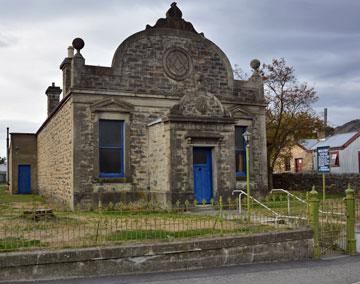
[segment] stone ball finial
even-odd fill
[[[260,62],[258,59],[253,59],[252,61],[251,59],[250,66],[253,70],[254,68],[254,71],[257,71],[259,68],[261,63]]]
[[[79,38],[75,38],[72,43],[72,46],[76,49],[79,54],[80,52],[80,50],[84,47],[85,43],[84,43],[83,39]]]

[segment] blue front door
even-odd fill
[[[203,203],[203,199],[207,203],[209,203],[213,196],[212,183],[212,165],[211,148],[205,147],[193,147],[193,167],[194,185],[194,189],[195,197],[199,204]]]
[[[18,193],[21,194],[30,194],[31,192],[31,170],[30,165],[19,165],[18,168]]]

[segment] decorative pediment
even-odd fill
[[[175,29],[193,32],[193,33],[197,33],[197,31],[196,31],[191,23],[186,21],[182,18],[182,14],[181,10],[177,7],[177,3],[173,2],[171,5],[170,9],[168,10],[166,14],[166,18],[162,18],[158,19],[156,23],[153,27],[149,25],[146,26],[146,29],[167,28]]]
[[[178,104],[175,105],[171,108],[170,113],[171,114],[186,116],[207,117],[230,117],[229,113],[221,103],[214,94],[204,93],[200,94],[192,95],[188,94],[183,97]]]
[[[195,90],[193,94],[187,94],[182,97],[178,104],[174,105],[170,110],[169,114],[172,115],[182,116],[189,117],[199,117],[222,118],[229,118],[230,114],[217,97],[213,94],[207,92],[206,88],[203,82],[203,78],[201,76],[197,76],[197,85]]]
[[[229,110],[231,114],[231,116],[235,119],[253,119],[254,117],[254,115],[252,114],[246,109],[242,106],[237,106],[239,105],[232,107]]]
[[[134,107],[130,104],[121,100],[120,100],[112,98],[111,99],[107,99],[103,100],[93,103],[90,107],[92,112],[116,112],[129,113],[133,111]]]

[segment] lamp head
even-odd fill
[[[247,144],[248,144],[250,140],[251,134],[247,129],[243,134],[244,139],[246,143]]]

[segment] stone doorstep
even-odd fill
[[[266,233],[234,237],[201,238],[193,240],[189,240],[166,243],[158,242],[154,243],[125,245],[104,247],[97,247],[73,249],[51,250],[47,251],[43,250],[35,251],[0,253],[0,269],[21,267],[38,265],[68,263],[112,259],[141,257],[159,255],[172,255],[198,251],[222,249],[236,247],[241,247],[301,240],[307,240],[312,239],[313,234],[311,230],[310,229],[300,230]]]

